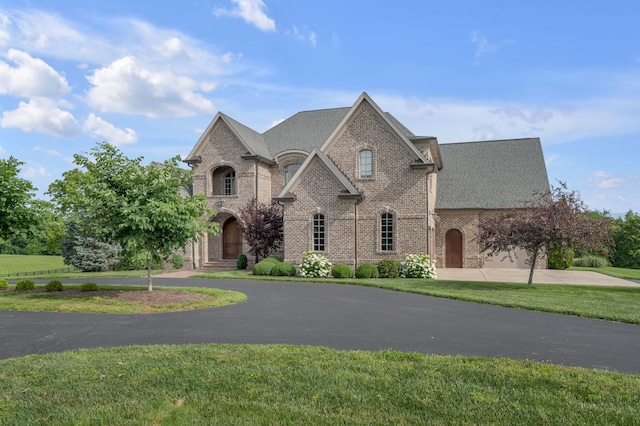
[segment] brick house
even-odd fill
[[[520,256],[513,263],[500,257],[487,258],[480,250],[477,238],[479,221],[484,217],[502,209],[519,208],[535,193],[547,190],[549,185],[540,142],[537,138],[446,144],[439,144],[435,137],[415,135],[390,114],[383,112],[367,94],[363,93],[351,107],[300,112],[263,133],[259,133],[221,113],[215,116],[185,161],[195,169],[192,192],[205,195],[218,214],[210,219],[220,223],[222,235],[209,235],[192,249],[196,267],[236,258],[249,250],[237,225],[238,211],[254,197],[263,202],[278,201],[284,208],[284,246],[281,255],[286,261],[297,264],[306,250],[326,254],[333,264],[344,263],[354,266],[364,263],[376,263],[385,258],[401,259],[405,253],[426,253],[436,260],[438,268],[524,267],[525,256]]]

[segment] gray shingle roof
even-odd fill
[[[320,148],[349,111],[350,107],[298,112],[289,118],[263,133],[266,146],[271,154],[271,158],[284,151],[295,149],[305,151],[309,153],[315,148]]]
[[[265,158],[271,158],[271,157],[265,143],[263,135],[262,135],[250,128],[224,114],[221,113],[227,123],[245,143],[253,154],[259,155]]]
[[[439,144],[444,166],[438,173],[437,184],[436,209],[499,209],[524,207],[524,200],[530,200],[534,193],[548,191],[549,185],[544,158],[539,138],[518,139],[447,144]]]

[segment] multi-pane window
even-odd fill
[[[360,178],[371,178],[373,175],[373,155],[372,150],[366,149],[361,151],[360,152]]]
[[[384,213],[381,217],[381,251],[394,251],[394,219],[393,214],[389,213]]]
[[[285,165],[284,172],[284,184],[287,185],[288,183],[300,167],[301,165],[302,164],[294,163],[286,166]]]
[[[325,216],[322,214],[315,214],[313,217],[313,247],[314,251],[325,251]]]
[[[235,195],[236,179],[236,175],[234,170],[230,171],[224,175],[224,195]]]

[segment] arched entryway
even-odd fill
[[[462,255],[462,234],[460,230],[456,229],[451,229],[446,233],[445,240],[445,268],[463,268]]]
[[[223,259],[236,259],[242,252],[242,233],[241,229],[238,225],[236,218],[231,217],[223,224],[223,233],[222,237],[223,243]]]

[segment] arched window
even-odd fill
[[[215,169],[212,174],[212,195],[217,196],[224,196],[237,195],[237,183],[235,170],[229,166],[223,166]]]
[[[360,167],[360,178],[369,178],[373,177],[373,153],[370,149],[365,149],[360,152],[360,159],[359,163]]]
[[[319,213],[313,215],[313,247],[314,251],[325,251],[325,216]]]
[[[381,216],[381,251],[394,251],[394,217],[392,213],[383,213]]]
[[[298,163],[294,163],[288,165],[284,167],[284,184],[287,185],[291,179],[295,174],[297,171],[301,166],[302,165]]]

